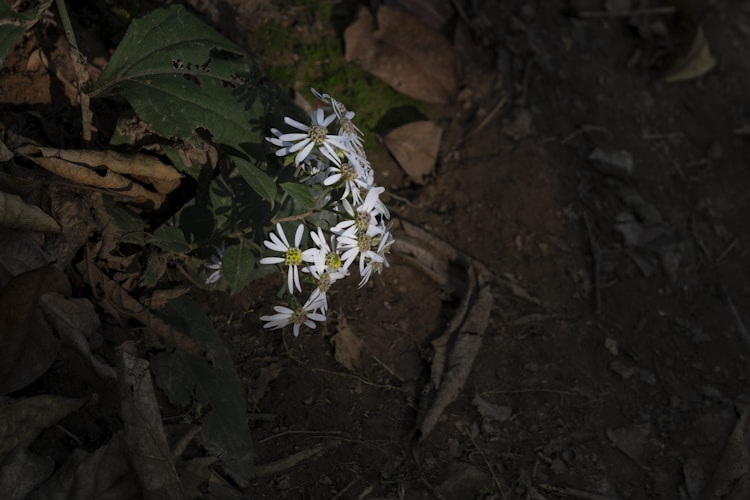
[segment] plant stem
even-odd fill
[[[55,0],[56,5],[62,22],[66,37],[71,47],[71,58],[73,62],[78,82],[78,89],[81,107],[82,131],[84,145],[90,143],[92,138],[92,132],[90,104],[89,96],[85,93],[83,88],[85,83],[89,80],[85,65],[83,56],[79,50],[68,11],[64,0]]]

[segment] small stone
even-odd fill
[[[558,475],[564,474],[568,471],[568,467],[565,463],[561,458],[556,458],[552,460],[550,466],[550,470],[553,474]]]

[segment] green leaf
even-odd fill
[[[143,246],[145,242],[144,230],[145,226],[145,222],[141,217],[126,206],[113,200],[110,196],[103,196],[103,206],[110,219],[110,222],[119,230],[118,235],[118,241],[122,243],[131,243]]]
[[[273,205],[276,199],[277,189],[276,180],[272,177],[264,172],[258,167],[242,158],[233,156],[232,160],[244,180],[265,200]]]
[[[188,241],[185,234],[180,228],[166,224],[164,224],[157,229],[152,236],[148,239],[148,243],[152,244],[167,252],[180,253],[186,253],[192,250],[192,246]]]
[[[305,209],[310,209],[316,206],[315,200],[309,188],[305,185],[293,182],[286,182],[281,185],[282,189],[297,203]]]
[[[281,107],[295,109],[294,105],[277,87],[269,82],[261,68],[254,59],[182,7],[175,5],[165,9],[157,9],[141,19],[133,21],[101,76],[90,93],[92,97],[120,95],[126,98],[140,118],[166,137],[190,138],[197,129],[207,129],[215,142],[244,152],[246,144],[261,144],[266,128],[283,122]]]
[[[18,40],[25,31],[33,26],[41,17],[51,4],[52,0],[39,1],[36,6],[19,13],[12,9],[9,4],[5,1],[0,2],[0,66],[4,63],[5,59],[13,50]]]
[[[159,252],[154,251],[149,254],[146,267],[140,276],[139,283],[142,287],[152,288],[156,285],[166,270],[166,261]]]
[[[228,246],[225,250],[222,263],[222,270],[224,278],[229,285],[231,294],[235,294],[241,291],[254,277],[256,264],[255,256],[250,245],[246,242],[241,240],[238,244]]]
[[[191,403],[192,395],[210,409],[202,420],[201,440],[203,445],[210,454],[220,458],[225,471],[242,487],[248,486],[248,479],[253,475],[254,456],[253,444],[247,422],[247,412],[245,390],[237,374],[231,355],[199,304],[184,296],[167,304],[159,313],[166,321],[186,334],[207,346],[212,354],[211,362],[201,357],[178,350],[171,352],[162,352],[152,357],[150,363],[157,384],[174,404],[184,407]]]

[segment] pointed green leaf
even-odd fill
[[[184,296],[167,304],[159,313],[170,324],[207,346],[213,355],[210,362],[204,358],[177,350],[173,352],[162,352],[150,358],[151,368],[158,385],[172,402],[184,407],[191,401],[191,395],[209,407],[208,413],[203,417],[201,434],[202,444],[211,455],[219,457],[224,468],[239,485],[245,487],[253,472],[254,452],[250,432],[248,428],[245,390],[237,374],[231,355],[199,304]]]
[[[210,133],[214,142],[242,151],[244,143],[260,144],[268,124],[274,126],[282,120],[279,104],[291,108],[290,100],[274,85],[267,81],[263,71],[254,59],[182,7],[175,5],[165,9],[159,9],[132,23],[104,71],[90,93],[92,97],[120,95],[127,99],[139,117],[165,137],[190,138],[195,130],[204,129]]]
[[[242,158],[236,157],[232,157],[233,162],[243,179],[265,200],[273,205],[276,199],[277,191],[276,180],[272,177],[264,172],[258,167]]]
[[[238,244],[228,246],[225,251],[222,263],[223,276],[229,285],[231,293],[235,294],[239,292],[253,279],[256,265],[255,256],[249,244],[241,240]]]
[[[0,2],[0,66],[4,63],[5,59],[13,50],[18,40],[24,32],[35,24],[51,4],[53,0],[44,0],[37,3],[36,7],[17,13],[6,1]]]
[[[157,229],[148,241],[148,243],[152,244],[167,252],[180,253],[187,253],[192,249],[192,245],[187,241],[185,233],[180,228],[165,224]]]
[[[118,230],[118,241],[124,243],[131,243],[139,245],[144,245],[145,239],[144,233],[145,221],[137,214],[125,205],[115,201],[109,196],[103,196],[103,204],[105,211],[109,217],[111,222]]]
[[[145,270],[142,272],[139,280],[139,284],[144,287],[153,288],[158,282],[166,270],[166,261],[158,251],[154,251],[149,254]]]
[[[309,188],[302,184],[291,182],[286,182],[281,185],[284,191],[297,203],[307,210],[315,207],[316,203]]]

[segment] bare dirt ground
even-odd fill
[[[746,2],[625,2],[627,9],[677,7],[676,12],[616,16],[604,1],[540,2],[457,2],[464,11],[455,18],[473,28],[474,43],[460,48],[464,68],[457,101],[429,107],[429,118],[445,130],[436,168],[424,185],[416,185],[385,155],[375,166],[380,183],[393,195],[388,202],[394,216],[423,228],[486,267],[491,275],[492,313],[466,384],[427,436],[414,435],[433,357],[431,341],[440,336],[461,303],[398,252],[390,257],[391,267],[366,287],[337,288],[331,298],[334,314],[323,327],[295,338],[289,331],[264,331],[259,316],[269,311],[277,286],[276,275],[253,284],[239,295],[195,291],[230,349],[247,390],[249,414],[258,464],[310,455],[253,482],[244,492],[247,498],[406,498],[481,499],[748,498],[748,413],[750,270],[748,215],[750,208],[750,92],[750,5]],[[703,77],[666,84],[661,77],[692,42],[697,18],[718,65]],[[265,5],[223,17],[218,28],[247,47],[247,33],[263,27],[263,15],[282,16],[291,27],[327,20],[295,19],[295,10]],[[23,84],[23,66],[3,67],[3,104],[18,113],[34,111],[36,86]],[[628,152],[633,169],[589,158],[594,153]],[[65,117],[48,108],[51,131],[64,130]],[[193,4],[210,21],[219,22],[202,1]],[[339,341],[352,352],[344,367]]]

